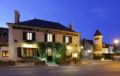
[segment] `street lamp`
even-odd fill
[[[119,49],[119,41],[120,43],[119,39],[115,39],[114,42],[114,52],[116,52],[116,54]]]
[[[114,44],[118,45],[120,41],[118,40],[120,39],[115,39],[114,42]]]

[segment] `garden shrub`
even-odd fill
[[[15,61],[13,60],[8,60],[6,61],[0,60],[0,65],[3,66],[10,66],[15,65]]]

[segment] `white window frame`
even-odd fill
[[[47,34],[47,42],[53,42],[53,34],[49,34],[51,33]]]
[[[65,36],[65,43],[70,43],[70,37],[69,36]]]
[[[32,40],[32,35],[33,37],[32,32],[27,32],[26,36],[27,34],[26,38],[27,36],[27,40]]]

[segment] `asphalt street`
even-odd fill
[[[3,67],[0,69],[0,76],[120,76],[120,62],[95,62],[94,64],[94,62],[91,64],[84,65],[80,65],[64,66],[56,66],[42,67],[38,66],[40,67],[35,66],[37,67],[29,67],[23,68],[25,67],[19,68],[21,67],[17,68]]]

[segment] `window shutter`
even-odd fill
[[[37,57],[41,56],[40,55],[38,49],[37,52]]]
[[[26,37],[26,33],[27,32],[23,31],[23,40],[26,40],[27,35]]]
[[[65,36],[63,36],[63,43],[65,43]]]
[[[17,50],[17,57],[22,57],[21,52],[21,47],[18,47]]]
[[[53,36],[53,42],[55,42],[55,33]]]
[[[36,39],[36,35],[34,31],[32,34],[32,40],[35,41]]]
[[[72,37],[70,37],[70,43],[72,43]]]
[[[47,34],[45,34],[45,38],[44,36],[45,39],[45,42],[47,42]]]

